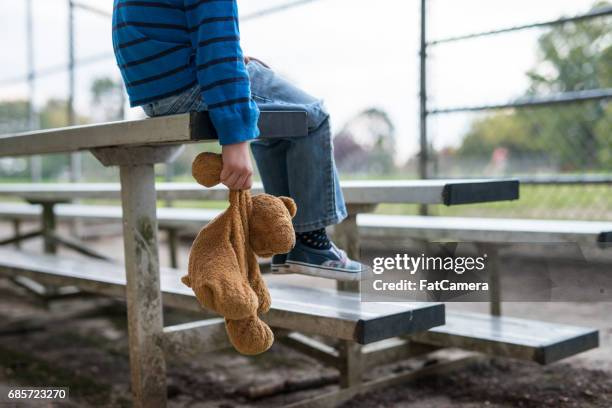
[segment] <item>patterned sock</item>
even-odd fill
[[[316,249],[326,250],[331,248],[332,244],[327,235],[325,228],[322,228],[317,230],[300,233],[296,233],[297,239],[303,244],[311,248]]]

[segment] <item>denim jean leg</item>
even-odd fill
[[[261,110],[301,110],[308,114],[308,136],[297,138],[289,138],[271,141],[261,140],[253,142],[252,148],[266,191],[271,194],[289,195],[296,201],[298,211],[294,220],[294,227],[297,232],[303,232],[321,228],[341,222],[346,216],[346,209],[333,156],[333,147],[329,116],[321,101],[311,96],[287,81],[270,69],[252,61],[247,67],[250,77],[253,97],[257,102]]]
[[[265,191],[269,194],[277,196],[290,196],[289,186],[288,182],[286,161],[285,159],[290,142],[283,139],[261,139],[251,142],[251,150],[255,159],[257,166]]]
[[[142,106],[143,109],[147,116],[152,117],[163,116],[175,114],[180,114],[195,111],[206,111],[206,106],[202,99],[200,85],[196,85],[191,88],[179,94],[164,98]]]
[[[298,204],[298,213],[294,220],[294,226],[297,232],[311,231],[341,222],[346,216],[346,209],[333,158],[333,151],[329,119],[325,119],[323,123],[316,129],[311,131],[307,137],[291,139],[291,146],[287,153],[287,166],[290,195]]]

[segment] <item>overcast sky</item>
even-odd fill
[[[320,0],[273,16],[243,22],[241,26],[243,48],[246,54],[258,57],[314,95],[323,98],[332,114],[335,129],[361,110],[373,106],[386,110],[396,124],[399,144],[398,157],[404,159],[416,151],[418,144],[418,86],[419,0]],[[541,30],[528,31],[440,46],[431,50],[430,79],[431,104],[437,106],[476,104],[504,100],[521,95],[526,86],[525,72],[536,63],[536,40]],[[429,38],[437,38],[555,18],[587,11],[595,0],[429,0]],[[1,80],[26,75],[25,29],[25,0],[0,0],[0,101],[27,97],[26,83],[17,81],[8,85]],[[67,0],[32,0],[34,5],[35,43],[35,67],[39,69],[66,63],[67,58]],[[111,53],[110,20],[81,11],[76,12],[76,53],[78,60],[103,53]],[[77,69],[77,110],[89,114],[91,79],[101,76],[119,77],[113,58]],[[456,145],[472,117],[464,115],[448,115],[432,121],[431,134],[436,146]],[[36,103],[41,104],[50,97],[66,97],[67,75],[59,73],[41,78],[37,83]],[[242,15],[289,1],[285,0],[240,0],[239,4]],[[112,11],[112,0],[80,0],[100,9]],[[140,115],[140,109],[130,111],[132,118]]]

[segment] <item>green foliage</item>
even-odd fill
[[[121,89],[121,84],[118,84],[110,78],[106,77],[97,78],[92,82],[91,91],[93,98],[93,103],[100,103],[102,98],[107,94],[115,92],[117,88]]]
[[[0,122],[2,125],[2,133],[16,132],[28,130],[29,102],[21,100],[0,102]],[[67,125],[67,101],[59,99],[50,99],[38,112],[39,128],[44,129],[62,127]],[[42,155],[42,173],[44,178],[51,178],[65,175],[69,165],[69,160],[67,156],[62,154]],[[0,171],[0,176],[27,177],[29,173],[26,167],[21,164],[20,159],[16,159],[14,165],[7,171]],[[83,124],[88,122],[88,118],[83,116],[77,116],[77,122]]]
[[[99,121],[101,122],[119,120],[123,119],[124,114],[123,110],[123,106],[125,102],[124,97],[123,85],[121,80],[116,81],[108,77],[101,77],[95,79],[92,83],[91,87],[92,101],[94,108],[94,121]]]
[[[597,152],[597,159],[603,169],[612,170],[612,105],[608,105],[604,114],[605,119],[598,122],[594,128],[596,145],[600,147]]]
[[[512,153],[523,153],[527,151],[535,151],[540,150],[536,144],[529,140],[529,128],[528,123],[517,120],[515,112],[506,112],[493,115],[487,116],[472,123],[471,128],[466,135],[460,148],[457,153],[464,156],[490,156],[494,150],[499,147],[505,147]]]
[[[16,101],[4,101],[0,102],[0,121],[1,127],[4,132],[19,130],[27,123],[29,114],[29,102],[25,100],[18,100]]]
[[[462,156],[489,156],[496,147],[507,147],[511,153],[511,157],[527,156],[534,153],[544,154],[564,170],[612,170],[612,109],[603,102],[592,101],[551,107],[525,108],[490,115],[473,121],[458,152]],[[527,73],[530,83],[526,96],[551,94],[562,92],[607,88],[612,88],[612,37],[610,33],[610,18],[598,18],[555,26],[538,39],[539,60],[537,66]],[[610,6],[608,2],[596,3],[595,8]]]

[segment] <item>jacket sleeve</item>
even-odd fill
[[[184,0],[185,11],[192,44],[194,48],[198,82],[202,90],[203,99],[208,108],[212,122],[218,134],[220,143],[224,145],[237,143],[253,139],[259,136],[257,125],[259,114],[257,106],[251,98],[249,77],[246,68],[240,42],[238,15],[236,0],[209,1],[203,0]]]

